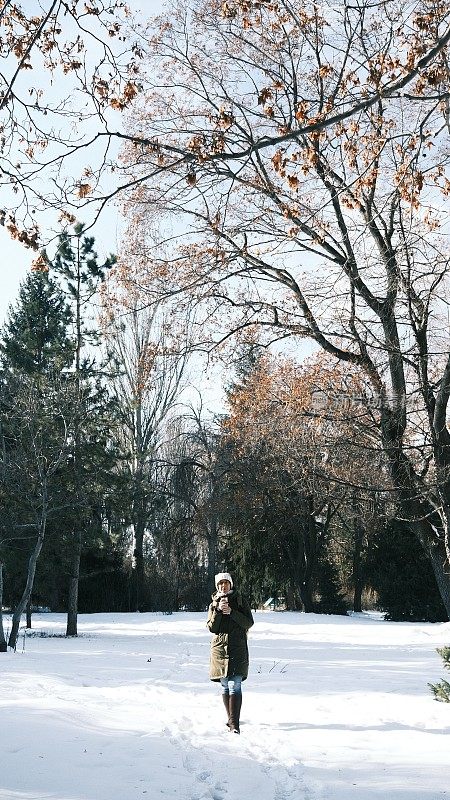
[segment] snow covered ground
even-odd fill
[[[355,615],[348,618],[291,613],[257,612],[249,638],[251,670],[244,687],[241,737],[228,733],[218,686],[208,681],[209,634],[205,626],[205,613],[82,615],[77,639],[62,639],[65,623],[63,615],[45,614],[34,616],[34,632],[20,637],[17,653],[0,654],[0,800],[140,800],[144,797],[160,800],[420,800],[450,800],[450,705],[435,702],[426,684],[445,677],[435,647],[450,644],[450,624],[389,623],[376,614]]]

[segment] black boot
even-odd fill
[[[231,732],[238,734],[240,733],[240,729],[239,725],[240,721],[240,714],[242,702],[242,693],[237,693],[235,694],[230,694],[229,699],[229,707],[230,711],[229,722],[229,727]]]
[[[230,726],[230,714],[229,697],[230,697],[229,693],[222,693],[222,697],[225,708],[227,715],[227,721],[226,725],[231,729]]]

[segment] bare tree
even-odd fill
[[[147,287],[149,299],[192,297],[197,305],[197,319],[203,322],[201,345],[209,349],[229,340],[231,334],[257,336],[267,345],[279,340],[309,340],[332,357],[357,369],[371,384],[381,438],[396,492],[397,514],[409,524],[429,556],[444,604],[450,614],[450,439],[446,419],[450,387],[448,335],[448,213],[442,198],[448,195],[448,70],[449,13],[447,4],[422,1],[412,12],[408,3],[392,2],[330,5],[326,17],[317,5],[241,1],[217,7],[214,3],[196,4],[189,11],[177,6],[170,20],[164,20],[151,46],[148,91],[129,128],[148,131],[148,148],[126,150],[126,167],[139,183],[128,203],[139,229],[136,250],[146,241],[146,264],[139,283]],[[153,228],[145,235],[149,204],[166,218],[158,241]]]
[[[31,532],[30,541],[34,539],[29,556],[26,580],[22,595],[13,612],[11,630],[8,641],[9,647],[15,648],[22,615],[31,597],[38,560],[43,546],[49,519],[62,504],[61,485],[58,474],[64,464],[68,462],[75,406],[72,386],[57,378],[44,381],[41,375],[38,381],[23,376],[15,381],[15,392],[13,397],[2,398],[6,405],[10,404],[7,429],[5,433],[6,443],[3,449],[2,478],[4,492],[15,501],[17,516],[13,529],[9,533],[9,538],[13,539],[26,531]]]
[[[174,405],[182,388],[187,356],[184,346],[181,353],[176,349],[168,331],[168,323],[157,307],[142,309],[138,296],[129,295],[122,303],[108,308],[107,347],[115,372],[111,387],[117,406],[121,423],[121,440],[122,464],[131,497],[131,506],[126,515],[130,522],[133,541],[133,609],[139,611],[144,600],[143,595],[145,580],[144,543],[149,521],[150,510],[155,499],[156,487],[156,463],[165,425],[173,412]]]
[[[3,618],[3,564],[0,560],[0,652],[7,652],[7,643],[4,631]]]
[[[108,161],[112,135],[108,127],[136,95],[137,52],[133,42],[127,43],[123,25],[130,13],[124,0],[44,0],[31,10],[28,3],[23,5],[5,0],[0,10],[2,33],[0,44],[0,116],[1,132],[0,155],[0,184],[2,188],[2,207],[0,219],[12,236],[33,249],[38,249],[39,231],[37,219],[45,211],[44,227],[49,228],[49,209],[55,209],[54,222],[59,212],[68,223],[75,220],[68,207],[71,197],[76,204],[90,195],[94,178],[90,163],[94,158],[97,167],[104,170]]]
[[[316,5],[282,0],[194,0],[174,3],[171,20],[163,18],[149,26],[135,22],[123,0],[45,0],[34,13],[18,3],[4,2],[0,12],[3,34],[0,45],[1,179],[4,200],[2,218],[11,234],[36,249],[39,235],[35,217],[44,209],[47,227],[51,208],[71,222],[81,207],[91,206],[97,214],[104,204],[131,185],[158,179],[165,171],[176,172],[183,181],[195,182],[201,174],[221,175],[233,183],[249,160],[270,159],[274,148],[284,148],[323,131],[339,145],[339,126],[377,114],[380,103],[386,108],[414,102],[418,124],[424,131],[437,108],[448,123],[447,65],[445,52],[450,36],[446,2],[422,0],[414,7],[400,0]],[[129,140],[140,162],[147,165],[144,177],[133,172],[123,177],[117,159],[117,143]],[[150,117],[131,127],[123,123],[119,114],[141,95]],[[150,52],[150,66],[145,67],[144,53]]]
[[[221,512],[221,498],[223,490],[223,479],[227,469],[220,443],[219,431],[214,423],[205,421],[203,407],[200,396],[197,406],[192,406],[186,420],[188,428],[186,435],[187,458],[197,476],[196,483],[197,487],[196,506],[196,525],[201,538],[206,542],[207,585],[210,590],[214,587],[214,576],[217,571],[219,558],[221,526],[220,522]]]
[[[208,604],[210,592],[214,586],[214,575],[218,571],[224,530],[222,522],[223,511],[222,507],[224,479],[228,466],[221,446],[219,428],[215,422],[206,418],[200,395],[195,405],[190,405],[186,413],[175,418],[167,432],[166,442],[160,454],[167,478],[164,492],[166,503],[164,513],[165,519],[158,536],[157,547],[161,552],[170,550],[169,559],[176,589],[174,607],[178,608],[183,598],[191,608],[203,608]],[[183,592],[189,584],[189,597],[183,596]]]

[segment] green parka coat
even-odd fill
[[[210,660],[210,680],[219,682],[222,677],[236,675],[241,675],[244,681],[248,676],[249,658],[247,639],[247,631],[254,623],[250,607],[246,601],[237,593],[230,591],[227,596],[231,611],[230,615],[224,614],[217,607],[222,594],[214,593],[208,611],[207,627],[214,636],[211,643]]]

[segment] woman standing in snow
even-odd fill
[[[247,632],[254,622],[249,604],[237,593],[233,590],[233,583],[230,573],[225,572],[215,575],[216,592],[212,596],[212,600],[208,612],[207,627],[214,636],[211,643],[210,664],[210,680],[221,683],[223,701],[227,715],[227,724],[230,731],[239,734],[240,730],[239,726],[242,697],[241,684],[248,676],[249,658],[247,640]]]

